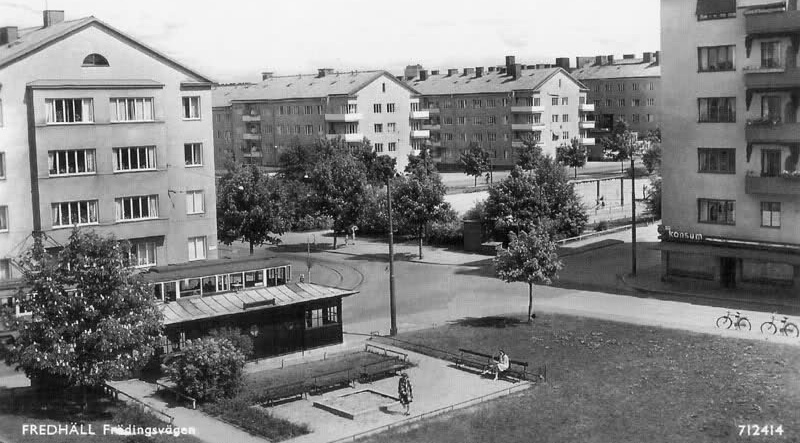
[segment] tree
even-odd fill
[[[276,244],[280,242],[280,237],[291,224],[291,217],[287,210],[286,190],[282,188],[278,179],[271,179],[255,165],[243,167],[237,166],[227,172],[220,180],[217,186],[217,219],[219,240],[227,245],[238,240],[249,242],[250,254],[254,254],[254,247],[269,243]]]
[[[487,217],[496,221],[496,229],[520,231],[526,226],[546,221],[552,230],[551,235],[556,238],[572,237],[581,234],[587,220],[585,211],[568,177],[566,170],[549,156],[543,156],[534,172],[526,173],[516,166],[507,178],[489,188],[489,194],[486,200],[485,211]]]
[[[288,148],[285,152],[281,154],[279,161],[281,168],[282,175],[286,178],[290,180],[302,181],[310,172],[315,164],[319,161],[320,146],[321,140],[314,145],[295,145]]]
[[[649,174],[651,174],[655,171],[660,170],[662,153],[661,144],[661,139],[660,130],[656,128],[656,130],[648,132],[644,139],[645,141],[646,147],[642,155],[642,161]]]
[[[161,313],[154,303],[151,289],[130,266],[130,245],[126,242],[75,229],[62,249],[55,253],[45,250],[42,235],[34,235],[34,245],[21,256],[18,264],[22,271],[23,291],[18,297],[21,310],[31,312],[31,321],[16,321],[13,327],[19,331],[19,337],[9,350],[7,362],[21,368],[31,380],[58,382],[67,386],[78,386],[83,388],[85,405],[87,387],[99,386],[110,379],[127,376],[145,366],[153,356],[161,335]]]
[[[438,174],[428,176],[422,176],[412,175],[408,177],[402,177],[397,180],[398,184],[394,187],[392,198],[394,210],[399,216],[401,223],[411,228],[418,238],[419,258],[423,258],[422,246],[425,229],[428,223],[442,220],[449,209],[449,204],[444,201],[444,197],[446,190]]]
[[[465,173],[470,176],[474,176],[475,181],[474,186],[477,186],[477,178],[490,170],[490,157],[488,152],[482,148],[479,144],[472,142],[464,153],[461,154],[460,159],[460,164],[464,167]]]
[[[516,165],[526,171],[530,171],[536,168],[536,166],[543,157],[541,145],[539,141],[535,140],[531,134],[525,134],[522,139],[523,147],[519,149],[517,154]]]
[[[577,178],[577,168],[585,165],[587,161],[587,155],[586,148],[583,146],[578,138],[573,138],[569,145],[563,144],[557,149],[557,161],[565,166],[574,168],[574,177]]]
[[[213,401],[218,399],[231,397],[235,395],[242,383],[245,358],[241,351],[228,340],[223,338],[204,337],[196,340],[190,340],[184,350],[167,364],[163,366],[164,372],[177,386],[180,391],[201,401]]]
[[[659,176],[654,176],[650,178],[651,182],[646,199],[646,203],[649,213],[657,218],[661,219],[661,209],[662,187],[662,178]]]
[[[224,327],[220,328],[211,329],[208,334],[209,337],[228,340],[232,344],[242,353],[245,359],[250,358],[253,354],[254,347],[253,340],[249,335],[243,334],[240,328],[236,327]]]
[[[635,155],[640,145],[637,139],[636,133],[630,132],[629,125],[624,119],[620,118],[617,121],[609,137],[601,138],[600,142],[604,149],[604,154],[614,161],[622,162],[629,159]]]
[[[405,173],[417,176],[430,176],[434,174],[438,174],[438,171],[431,155],[428,149],[423,149],[418,156],[412,153],[408,154],[408,162],[404,170]]]
[[[528,323],[536,316],[533,310],[533,284],[551,285],[553,279],[557,278],[557,273],[563,266],[556,251],[556,246],[546,228],[541,226],[532,225],[526,231],[522,231],[517,234],[511,233],[508,248],[502,249],[494,259],[495,270],[498,277],[508,283],[517,282],[524,282],[528,284],[529,290]]]

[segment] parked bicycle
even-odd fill
[[[748,317],[743,316],[737,311],[734,318],[731,315],[729,310],[725,315],[718,318],[715,325],[719,328],[725,327],[723,328],[729,329],[733,326],[738,330],[746,329],[747,331],[751,330],[751,324],[747,318]]]
[[[775,322],[776,316],[773,314],[770,321],[763,322],[760,328],[761,332],[767,334],[775,334],[779,331],[786,336],[792,336],[796,337],[800,336],[800,331],[797,325],[789,321],[788,317],[785,316],[781,321],[780,329]]]

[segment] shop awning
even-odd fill
[[[696,15],[712,15],[734,13],[736,12],[736,0],[697,0],[697,6]]]
[[[203,319],[232,315],[317,300],[349,296],[359,292],[309,283],[291,283],[285,285],[266,287],[258,287],[249,289],[209,296],[180,299],[176,301],[162,304],[160,307],[164,315],[164,325],[179,323]]]
[[[654,248],[664,251],[720,257],[731,257],[778,263],[783,263],[795,265],[800,265],[800,255],[787,252],[771,251],[743,248],[709,245],[671,242],[662,242],[654,246]]]

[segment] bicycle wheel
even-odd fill
[[[784,334],[791,337],[791,336],[796,337],[800,336],[800,331],[798,328],[798,326],[793,323],[789,322],[787,322],[783,330]]]
[[[751,330],[751,325],[748,319],[743,317],[739,320],[738,325],[738,329],[743,330],[745,329],[749,331]]]
[[[724,328],[729,329],[732,325],[732,321],[730,317],[726,316],[722,316],[717,319],[716,324],[717,328]]]
[[[771,321],[767,321],[767,322],[762,323],[760,329],[762,333],[767,334],[773,335],[777,332],[777,328],[775,324]]]

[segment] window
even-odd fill
[[[0,259],[0,281],[6,281],[11,279],[11,259]],[[8,298],[9,303],[13,304],[13,298]]]
[[[204,205],[204,190],[192,190],[190,191],[186,191],[187,214],[200,214],[205,212]]]
[[[2,101],[0,98],[0,127],[3,127],[4,123],[3,122],[3,110]]]
[[[388,151],[390,152],[394,152],[397,150],[396,146],[396,142],[389,142],[388,145]]]
[[[101,55],[96,53],[92,53],[85,57],[82,64],[83,67],[108,67],[109,63],[105,57]]]
[[[383,143],[376,143],[374,144],[376,152],[381,153],[383,152]]]
[[[600,84],[595,84],[594,87],[594,92],[600,92]]]
[[[128,221],[149,219],[158,218],[158,199],[157,195],[150,195],[148,196],[139,196],[119,198],[115,199],[116,213],[116,221]]]
[[[385,93],[386,91],[386,83],[384,83],[386,82],[382,83],[382,92]]]
[[[132,266],[138,267],[149,266],[153,266],[157,264],[156,259],[156,242],[131,242],[131,247],[129,253],[129,258]]]
[[[183,111],[183,119],[201,119],[200,108],[200,96],[193,96],[191,97],[182,97]]]
[[[703,47],[698,47],[698,68],[699,72],[729,71],[735,69],[734,58],[734,45],[727,45],[725,46]]]
[[[443,108],[447,109],[452,108],[452,102],[448,100],[447,100],[443,102]]]
[[[305,128],[305,135],[314,135],[314,126],[312,125],[306,125]]]
[[[641,105],[641,100],[639,99],[632,99],[631,104],[631,106],[636,107],[642,106]]]
[[[593,104],[597,107],[601,106],[601,100],[598,99],[594,99],[593,102]]]
[[[487,99],[487,107],[490,108],[495,108],[496,106],[496,100],[494,99]]]
[[[569,132],[567,131],[563,131],[562,134],[562,139],[565,140],[569,140]]]
[[[625,90],[625,86],[624,83],[619,83],[618,85],[617,83],[618,91],[623,91]]]
[[[487,132],[487,140],[491,142],[496,141],[497,139],[497,134],[493,132],[489,132],[488,134]]]
[[[655,83],[651,82],[648,84],[649,88],[647,89],[651,90],[654,90],[654,84]]]
[[[781,57],[781,41],[770,41],[761,43],[761,68],[778,68],[782,66]]]
[[[49,124],[64,123],[89,123],[93,122],[93,103],[92,99],[46,99],[46,121]]]
[[[655,106],[655,98],[648,98],[647,101],[647,106]]]
[[[649,122],[654,122],[655,120],[654,115],[650,114],[647,114],[646,117],[646,121]]]
[[[5,179],[6,177],[6,169],[5,164],[6,166],[5,156],[5,152],[0,152],[0,179]]]
[[[0,232],[7,232],[9,228],[8,227],[8,207],[6,206],[0,206]]]
[[[476,125],[482,125],[483,123],[483,119],[484,118],[480,117],[475,116],[477,117],[473,117],[473,124]]]
[[[771,227],[775,228],[781,226],[780,221],[781,204],[778,202],[761,202],[761,227]]]
[[[330,324],[335,324],[339,323],[339,313],[338,306],[331,306],[329,307],[314,309],[310,309],[306,310],[306,328],[315,328]]]
[[[618,99],[618,106],[621,107],[625,107],[625,99]]]
[[[563,114],[562,117],[562,122],[568,122],[569,120],[569,114]]]
[[[462,108],[462,109],[467,107],[467,100],[466,100],[463,99],[458,101],[458,108]]]
[[[699,114],[699,122],[704,123],[729,122],[736,122],[736,116],[735,107],[736,101],[735,97],[723,97],[719,98],[698,98]]]
[[[451,133],[444,133],[443,135],[443,139],[446,141],[453,141],[453,134]]]
[[[559,102],[558,99],[558,97],[554,97],[551,99],[551,103],[553,106],[557,106]]]
[[[771,120],[780,121],[781,115],[781,97],[779,96],[763,95],[761,102],[761,115],[762,119],[766,119]]]
[[[112,98],[110,101],[110,106],[111,122],[140,121],[154,121],[153,102],[153,98]]]
[[[541,98],[539,97],[535,97],[533,100],[533,106],[539,107],[540,105],[541,107]]]
[[[244,273],[244,287],[246,288],[260,286],[264,286],[264,270],[257,270],[255,271],[249,271]]]
[[[467,133],[462,133],[461,136],[462,141],[466,142],[468,140],[468,136]]]
[[[316,113],[321,115],[323,113],[322,109],[322,105],[317,105],[316,108]]]
[[[640,115],[638,114],[632,114],[632,122],[635,123],[639,123],[640,121]]]
[[[554,122],[554,123],[559,121],[559,116],[557,114],[553,114],[551,118],[551,121]]]
[[[610,84],[606,84],[605,83],[604,88],[606,92],[610,92],[612,89],[612,85]]]
[[[482,100],[480,99],[473,99],[473,102],[472,107],[477,109],[478,108],[482,108]]]
[[[69,150],[49,151],[48,156],[49,176],[63,176],[85,174],[93,174],[96,172],[95,157],[95,150],[88,149],[86,150]]]
[[[476,134],[473,134],[472,140],[476,142],[482,142],[483,140],[483,134],[479,133],[474,133]]]
[[[113,148],[114,171],[117,172],[143,170],[152,170],[156,169],[155,147],[152,146],[148,147],[135,147]]]
[[[731,225],[735,225],[735,201],[731,200],[698,199],[698,222],[705,223]]]
[[[496,124],[497,121],[496,116],[488,116],[487,119],[487,124],[492,125]]]
[[[508,98],[502,98],[501,101],[501,106],[504,107],[508,106],[509,100]]]
[[[279,106],[279,115],[283,115],[285,114],[285,110],[283,105]]]
[[[387,123],[387,132],[393,133],[396,132],[396,123]]]
[[[460,116],[458,118],[457,116],[456,124],[459,125],[464,125],[466,122],[466,117]]]
[[[638,91],[639,89],[639,84],[637,83],[632,83],[631,86],[633,91]]]
[[[98,200],[90,200],[88,201],[77,201],[56,203],[52,204],[52,213],[53,227],[65,227],[79,225],[98,224]]]
[[[295,125],[293,129],[294,129],[293,134],[298,134],[298,135],[302,133],[302,126],[300,125]]]
[[[446,116],[444,119],[444,124],[447,125],[452,125],[453,123],[453,117],[449,116]]]
[[[202,157],[202,143],[190,143],[184,145],[185,163],[186,166],[203,166]]]
[[[382,133],[383,131],[383,124],[374,124],[374,132],[377,133]]]
[[[382,113],[382,104],[374,104],[373,107],[373,112],[376,113]]]
[[[613,105],[613,100],[611,99],[606,99],[606,107],[612,107]]]
[[[703,173],[718,173],[735,174],[735,149],[709,148],[698,148],[698,172]]]
[[[768,177],[774,177],[779,175],[782,169],[781,164],[781,151],[776,149],[764,149],[762,152],[762,163],[761,176]]]
[[[192,237],[188,239],[188,248],[189,260],[202,260],[206,258],[206,236],[200,236],[198,237]]]
[[[395,111],[395,103],[387,103],[386,108],[386,112],[389,113],[394,113]]]
[[[568,105],[568,101],[569,103],[568,97],[562,97],[561,100],[561,105],[566,106]]]

